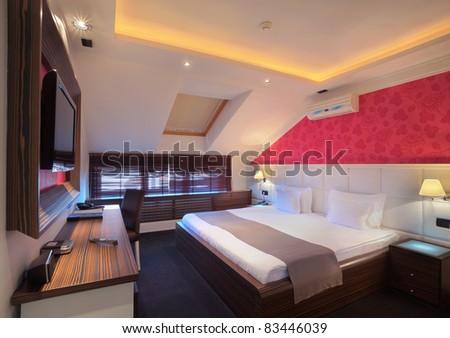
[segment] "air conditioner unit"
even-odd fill
[[[306,112],[307,117],[311,120],[315,120],[340,115],[356,112],[359,110],[359,96],[353,92],[352,94],[340,97],[307,107]]]

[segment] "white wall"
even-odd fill
[[[175,152],[180,149],[182,152],[193,151],[197,152],[204,153],[208,150],[206,142],[206,138],[202,136],[195,136],[173,135],[162,135],[159,141],[159,144],[156,150],[157,153],[168,152]]]
[[[45,232],[41,238],[37,240],[16,231],[6,231],[6,168],[7,146],[7,31],[7,0],[0,0],[0,115],[0,187],[0,235],[0,317],[14,317],[19,315],[19,308],[10,305],[10,299],[12,295],[21,282],[23,275],[31,262],[39,255],[39,251],[42,244],[54,238],[65,222],[67,211]],[[82,189],[80,199],[85,197],[85,178],[83,177],[86,173],[86,157],[82,155]],[[85,147],[86,142],[82,137],[82,148]]]

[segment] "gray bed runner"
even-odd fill
[[[279,231],[271,227],[258,222],[239,217],[227,211],[196,213],[196,216],[210,224],[221,228],[229,232],[242,241],[261,251],[276,257],[285,263],[293,286],[294,294],[294,302],[297,303],[331,287],[337,286],[342,284],[342,272],[338,262],[334,253],[331,249],[312,243],[302,240]]]

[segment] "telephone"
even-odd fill
[[[77,203],[76,205],[79,210],[86,210],[91,209],[95,207],[94,204],[90,203],[89,203],[83,202],[85,203]]]
[[[45,252],[45,251],[49,251],[52,250],[55,255],[60,255],[70,253],[72,249],[74,244],[73,240],[67,239],[66,240],[52,241],[48,242],[41,247],[41,254]]]

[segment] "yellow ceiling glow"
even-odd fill
[[[394,45],[386,47],[360,59],[347,64],[341,65],[338,67],[330,70],[321,76],[317,77],[316,81],[321,82],[342,74],[352,71],[377,62],[413,49],[433,42],[437,42],[442,38],[450,36],[450,22],[439,26],[417,35],[411,37]]]
[[[300,64],[292,64],[271,58],[270,52],[265,53],[242,46],[234,45],[217,41],[208,40],[200,36],[195,36],[186,31],[174,30],[167,26],[145,23],[145,25],[121,14],[120,9],[116,8],[115,31],[116,37],[166,49],[216,58],[229,62],[243,64],[281,74],[286,76],[308,80],[319,83],[344,74],[408,51],[426,44],[433,43],[450,36],[450,21],[403,40],[375,51],[369,55],[365,55],[348,63],[330,67],[324,67],[324,71],[320,73],[315,72]]]
[[[124,20],[116,21],[115,28],[115,35],[119,38],[147,44],[153,46],[175,51],[180,51],[209,57],[213,57],[228,61],[244,64],[299,78],[312,79],[316,75],[298,67],[291,67],[276,60],[270,60],[254,51],[241,46],[220,43],[203,39],[201,37],[193,36],[183,32],[173,31],[166,27],[154,27],[149,31],[135,26],[135,22]]]

